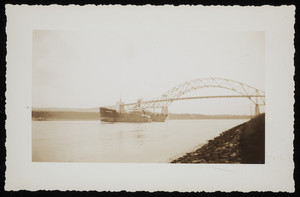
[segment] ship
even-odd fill
[[[151,113],[151,120],[154,122],[164,122],[168,115],[163,113]]]
[[[167,114],[163,113],[153,113],[144,109],[140,108],[139,106],[127,111],[124,110],[124,105],[121,104],[123,103],[119,103],[119,110],[114,109],[107,107],[100,107],[100,116],[101,122],[128,122],[132,123],[147,122],[164,122],[167,117]]]

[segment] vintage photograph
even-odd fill
[[[255,191],[294,192],[294,126],[294,44],[295,6],[180,6],[86,5],[50,6],[6,5],[7,61],[6,124],[5,190],[10,191],[28,190],[33,191],[133,191],[224,192],[248,192]]]
[[[265,93],[264,88],[265,66],[265,33],[261,31],[205,31],[197,26],[197,21],[180,27],[175,23],[162,22],[143,24],[138,18],[124,23],[101,23],[101,30],[82,30],[72,31],[53,29],[32,31],[32,162],[87,162],[128,163],[219,163],[240,164],[244,163],[265,164]]]

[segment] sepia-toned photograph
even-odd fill
[[[142,24],[138,24],[138,19],[131,22],[137,29],[122,29],[123,23],[117,23],[112,26],[104,23],[102,31],[86,31],[36,30],[32,31],[32,143],[32,162],[80,162],[179,163],[264,163],[265,139],[264,111],[265,101],[264,81],[265,59],[265,32],[238,32],[234,31],[208,32],[201,30],[194,24],[189,24],[183,29],[171,24],[159,28],[154,25],[151,31]]]
[[[294,27],[295,6],[175,6],[169,5],[157,6],[87,5],[83,6],[71,5],[66,6],[54,5],[44,6],[6,5],[7,27],[7,52],[6,131],[6,154],[5,189],[15,191],[22,190],[37,191],[41,190],[80,191],[150,191],[211,192],[294,191],[293,133],[294,113]]]

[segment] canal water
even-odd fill
[[[37,162],[107,162],[111,163],[116,162],[129,163],[167,163],[174,159],[202,146],[209,140],[217,136],[222,132],[235,126],[247,121],[246,119],[236,119],[232,120],[168,120],[165,122],[139,123],[102,123],[99,121],[32,121],[32,161]]]

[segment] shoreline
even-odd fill
[[[223,132],[218,136],[210,140],[205,144],[199,148],[194,151],[187,153],[180,157],[170,162],[171,163],[230,163],[228,164],[236,163],[261,164],[265,163],[265,114],[261,114],[246,122],[236,126]]]
[[[85,109],[87,110],[81,109],[82,110],[76,109],[51,109],[53,110],[47,109],[49,110],[41,109],[34,109],[36,110],[32,110],[32,120],[35,121],[56,121],[63,120],[61,121],[70,120],[100,120],[100,112],[94,109]],[[215,115],[193,114],[179,114],[169,113],[167,119],[170,120],[207,120],[222,119],[226,120],[231,119],[247,119],[251,118],[250,116],[246,115],[225,115],[227,114],[219,115]]]

